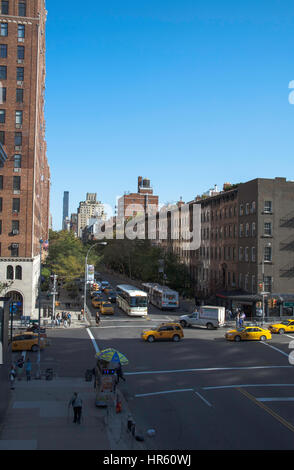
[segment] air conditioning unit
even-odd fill
[[[12,211],[13,215],[18,215],[19,213],[19,211],[18,210],[14,210]]]
[[[14,172],[20,173],[19,172],[22,170],[19,168],[14,168]]]
[[[22,59],[18,59],[17,62],[19,64],[23,64],[24,62],[24,60]]]
[[[24,43],[24,38],[18,38],[18,42]]]
[[[15,125],[16,129],[22,129],[22,124],[17,124]]]
[[[17,83],[18,86],[23,86],[24,84],[24,82],[20,80],[18,80]]]
[[[13,190],[13,194],[18,195],[20,194],[20,190]]]
[[[22,146],[15,146],[15,150],[17,151],[21,151],[22,150]]]
[[[19,230],[15,229],[13,230],[12,231],[13,236],[14,235],[18,235],[19,234]]]
[[[19,247],[19,244],[12,243],[11,245],[11,249],[12,247],[14,249]]]

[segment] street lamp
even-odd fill
[[[38,298],[39,296],[38,305],[38,349],[37,366],[36,379],[40,379],[41,377],[40,355],[40,337],[41,317],[41,279],[42,259],[42,247],[44,242],[41,238],[39,241],[40,249],[40,271],[39,275],[38,292]]]
[[[93,244],[89,249],[86,256],[85,261],[85,270],[84,287],[84,304],[83,302],[84,308],[84,315],[86,312],[86,298],[87,280],[87,268],[88,256],[90,252],[95,246],[100,245],[107,245],[107,242],[98,242],[94,244]]]

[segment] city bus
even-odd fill
[[[170,310],[179,308],[179,295],[177,291],[172,290],[167,286],[163,286],[158,284],[152,283],[147,283],[142,285],[146,290],[148,292],[149,298],[150,303],[163,310],[168,309]]]
[[[147,292],[142,291],[135,287],[130,285],[118,285],[116,289],[117,293],[117,305],[125,312],[130,316],[142,316],[142,317],[147,315]]]

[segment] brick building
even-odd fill
[[[48,240],[50,176],[46,153],[44,107],[45,81],[45,34],[46,12],[44,0],[10,0],[0,2],[0,140],[8,157],[0,169],[0,273],[1,279],[14,281],[8,293],[16,304],[18,313],[29,316],[34,315],[40,270],[39,239]]]
[[[131,193],[125,194],[118,199],[117,210],[117,215],[118,219],[126,219],[130,218],[134,216],[143,215],[149,213],[154,216],[158,210],[158,204],[159,200],[157,196],[153,194],[153,190],[150,184],[150,180],[139,176],[138,179],[138,189],[137,193]]]

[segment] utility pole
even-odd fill
[[[57,293],[56,288],[57,277],[58,277],[55,273],[53,276],[53,289],[52,293],[53,297],[52,304],[52,320],[56,319],[55,318],[55,297]]]

